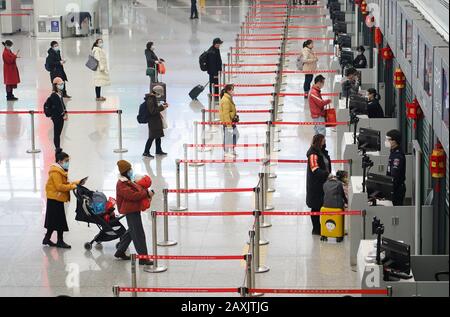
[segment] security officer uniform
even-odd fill
[[[392,201],[394,206],[402,206],[403,204],[406,191],[405,181],[406,165],[406,160],[405,155],[402,150],[400,146],[398,146],[390,151],[389,162],[387,170],[387,176],[390,176],[394,178],[394,187],[393,196],[394,196]]]

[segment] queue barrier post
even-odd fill
[[[154,264],[149,267],[147,265],[144,269],[145,272],[152,273],[161,273],[167,271],[167,267],[163,266],[158,266],[157,249],[157,222],[156,215],[157,217],[156,211],[152,211],[151,213],[152,227],[152,239],[153,257],[154,255],[153,263]]]
[[[177,241],[171,240],[169,240],[168,216],[169,215],[165,214],[163,218],[164,223],[163,232],[164,236],[164,240],[157,243],[159,245],[157,246],[165,247],[177,245]],[[163,209],[166,213],[169,211],[168,204],[168,189],[163,189]]]
[[[252,255],[251,268],[251,277],[252,283],[251,281],[251,286],[248,287],[251,289],[255,289],[256,287],[255,268],[255,262],[254,258],[255,250],[255,231],[254,229],[249,231],[249,237],[250,243],[249,250]],[[251,295],[255,297],[262,296],[265,294],[261,293],[252,293]]]
[[[268,206],[267,205],[266,187],[265,180],[266,176],[265,173],[259,173],[260,189],[260,209],[262,212],[266,211]],[[265,217],[263,212],[261,218],[260,227],[263,228],[267,228],[272,226],[273,225],[265,221]],[[273,209],[273,207],[269,206],[269,208]]]
[[[30,110],[29,113],[30,113],[31,125],[31,130],[30,134],[31,138],[31,149],[26,151],[27,153],[32,154],[40,153],[41,151],[40,149],[36,149],[35,138],[35,112],[34,110]]]
[[[122,115],[123,111],[121,110],[117,110],[118,118],[118,138],[119,148],[114,150],[114,153],[125,153],[129,151],[123,147],[123,143],[122,124]]]
[[[387,294],[388,292],[387,296],[389,297],[393,297],[393,288],[390,284],[388,287],[387,285]]]
[[[269,269],[267,266],[261,265],[260,260],[260,249],[261,245],[266,245],[270,242],[266,241],[261,241],[260,238],[260,218],[261,212],[260,210],[256,210],[254,211],[255,219],[255,241],[259,241],[259,243],[255,243],[255,251],[254,255],[255,267],[255,273],[264,273],[269,271]]]
[[[248,291],[247,287],[240,287],[239,286],[238,291],[241,297],[247,297]]]
[[[176,206],[170,208],[171,211],[186,211],[187,209],[187,207],[181,206],[181,202],[180,183],[180,161],[178,158],[176,161],[176,190],[177,188],[176,197]]]
[[[205,147],[206,143],[206,125],[202,124],[202,129],[201,143],[203,146],[200,150],[196,149],[196,152],[200,151],[203,152],[208,152],[212,150],[211,148],[207,148]],[[202,108],[202,122],[206,122],[206,110]],[[210,105],[209,108],[209,121],[210,123],[212,119],[211,115],[212,113]],[[205,164],[201,163],[194,163],[190,165],[193,166],[202,166]],[[196,144],[200,144],[198,142],[198,132],[194,132],[197,133],[196,140]],[[208,94],[209,103],[212,102]],[[196,157],[196,161],[198,159],[197,155]],[[197,121],[197,125],[198,127],[198,123]]]
[[[120,297],[120,287],[116,285],[114,285],[112,290],[113,292],[113,296],[116,297]]]
[[[232,68],[231,63],[232,65],[231,57],[231,53],[229,52],[227,53],[228,67],[228,82],[231,82],[231,78]],[[230,51],[232,51],[232,48],[230,48]]]
[[[189,183],[188,179],[189,169],[188,171],[189,166],[187,161],[188,157],[188,146],[187,144],[183,144],[184,156],[184,188],[187,189],[189,188]]]
[[[264,164],[265,180],[266,192],[268,193],[272,193],[276,191],[274,188],[270,188],[269,182],[270,168],[270,161],[271,160],[268,159],[264,160]],[[273,208],[272,209],[266,208],[266,210],[272,210]]]
[[[251,295],[248,291],[251,289],[252,289],[253,284],[252,273],[252,254],[249,253],[245,255],[246,267],[246,284],[247,292],[246,297],[251,297]]]
[[[361,211],[362,221],[362,234],[364,241],[366,238],[366,218],[367,212],[365,209]]]
[[[131,259],[131,285],[133,289],[136,289],[137,287],[137,275],[136,254],[132,254],[130,255]],[[132,293],[132,297],[137,297],[137,292],[133,291]]]

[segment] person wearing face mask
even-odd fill
[[[219,94],[219,87],[214,86],[219,84],[219,79],[218,75],[222,70],[222,61],[221,57],[220,48],[223,42],[220,38],[215,38],[213,41],[213,45],[208,49],[207,54],[207,72],[209,76],[210,93]]]
[[[104,101],[107,99],[101,95],[101,88],[105,86],[109,86],[111,84],[110,79],[108,67],[108,63],[106,53],[103,49],[104,44],[102,39],[97,39],[93,45],[92,50],[92,55],[98,62],[98,67],[94,74],[94,82],[96,94],[96,101]]]
[[[63,233],[69,231],[67,223],[64,203],[70,202],[70,192],[75,189],[79,185],[84,185],[85,180],[72,182],[68,182],[68,175],[70,159],[69,155],[61,151],[56,153],[55,157],[56,163],[52,164],[49,171],[49,177],[46,184],[46,192],[47,202],[45,220],[45,227],[47,231],[43,240],[43,245],[67,249],[71,249],[71,246],[65,243],[63,237]],[[57,243],[52,242],[51,237],[55,230],[57,233]]]
[[[309,100],[310,113],[313,121],[316,122],[326,122],[326,111],[325,107],[333,102],[331,99],[323,99],[321,94],[321,90],[325,84],[325,77],[319,74],[315,79],[310,95]],[[314,128],[315,134],[321,134],[326,135],[326,129],[325,125],[315,125]]]
[[[165,62],[164,59],[158,58],[158,57],[155,52],[155,46],[153,42],[148,42],[146,46],[145,54],[147,65],[147,74],[150,78],[151,79],[151,83],[153,83],[157,82],[157,65],[161,63]]]
[[[359,46],[357,50],[358,54],[354,60],[353,63],[353,67],[357,69],[366,68],[367,68],[367,60],[364,54],[365,50],[366,49],[362,46]]]
[[[319,212],[323,206],[324,198],[324,189],[323,187],[331,172],[331,160],[327,150],[326,149],[326,145],[325,136],[321,134],[316,134],[313,138],[311,146],[307,153],[307,157],[308,161],[307,166],[307,175],[306,179],[307,183],[306,190],[306,203],[312,212]],[[311,216],[311,220],[313,226],[312,235],[321,235],[320,220],[320,216]]]
[[[239,121],[237,113],[236,107],[233,100],[234,89],[234,85],[228,83],[221,92],[221,96],[219,108],[220,121],[230,123]],[[229,157],[233,158],[237,156],[235,152],[235,147],[237,143],[238,136],[238,132],[237,128],[235,124],[223,125],[224,137],[224,153],[225,157]]]
[[[136,250],[139,255],[146,255],[148,254],[146,242],[146,238],[142,222],[141,213],[141,201],[146,198],[151,199],[154,194],[134,182],[135,176],[131,165],[128,161],[120,160],[117,164],[119,172],[119,178],[116,187],[116,200],[119,213],[125,215],[127,220],[128,228],[126,232],[121,238],[115,256],[117,259],[128,260],[131,258],[125,252],[132,241]],[[149,260],[139,260],[139,265],[151,265],[154,263]]]
[[[303,56],[303,71],[309,71],[313,72],[317,70],[318,58],[315,53],[313,49],[314,49],[314,43],[312,40],[308,40],[303,43],[303,48],[302,52]],[[304,87],[305,99],[307,99],[311,88],[311,84],[315,75],[312,73],[308,74],[308,72],[305,76]]]
[[[2,42],[3,46],[5,47],[3,53],[3,60],[4,64],[3,67],[4,79],[4,83],[6,87],[7,101],[15,101],[19,99],[13,95],[13,89],[16,89],[18,84],[20,83],[20,77],[18,68],[16,62],[18,57],[20,58],[19,54],[20,50],[19,49],[15,55],[12,51],[13,42],[9,40],[4,41],[6,42]]]
[[[62,59],[60,50],[59,43],[55,41],[51,41],[51,47],[49,48],[45,66],[46,70],[50,72],[51,83],[53,83],[54,79],[58,77],[62,79],[64,82],[68,82],[67,76],[64,69],[64,65],[66,61]],[[63,97],[69,99],[72,97],[67,94],[66,88],[65,84],[63,93]]]
[[[393,205],[396,206],[402,206],[404,202],[404,199],[406,191],[405,181],[406,177],[406,160],[405,155],[401,147],[401,135],[400,131],[394,129],[387,132],[385,142],[385,146],[390,149],[390,153],[387,171],[386,175],[394,178]]]
[[[51,119],[53,123],[54,129],[54,144],[56,152],[62,151],[61,146],[61,135],[64,125],[64,123],[68,118],[66,107],[64,101],[64,91],[65,83],[61,78],[57,77],[53,81],[53,92],[48,98],[46,102],[51,110]]]
[[[164,127],[163,120],[161,112],[165,111],[169,106],[167,103],[160,105],[158,103],[157,98],[160,98],[164,96],[164,88],[159,85],[153,87],[152,93],[148,94],[146,97],[147,107],[149,116],[148,123],[149,134],[148,139],[146,143],[143,157],[154,158],[154,156],[150,154],[150,150],[154,141],[156,144],[156,155],[167,155],[167,153],[163,152],[161,145],[161,138],[164,137]]]
[[[360,84],[358,80],[358,71],[354,68],[352,67],[345,70],[345,76],[342,80],[341,82],[342,92],[342,96],[345,98],[349,97],[352,95],[357,95],[359,92]]]
[[[384,113],[379,101],[381,97],[374,88],[370,88],[369,90],[368,88],[368,97],[367,95],[368,102],[367,107],[368,113],[368,117],[371,118],[384,118]]]

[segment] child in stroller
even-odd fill
[[[78,185],[74,192],[77,202],[76,215],[75,219],[78,221],[85,222],[89,224],[92,223],[96,224],[100,231],[93,239],[93,240],[84,244],[85,250],[91,250],[94,242],[100,245],[103,242],[112,241],[121,238],[126,231],[125,227],[121,224],[120,220],[124,217],[116,217],[114,212],[115,208],[115,201],[111,197],[110,200],[106,202],[103,212],[99,213],[94,207],[93,200],[94,192],[83,186]],[[117,242],[116,247],[117,249],[118,244]]]

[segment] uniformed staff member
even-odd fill
[[[387,176],[390,176],[394,178],[394,187],[393,196],[394,196],[392,201],[394,206],[401,206],[403,205],[406,189],[405,183],[406,161],[405,155],[401,147],[401,135],[400,131],[396,130],[390,130],[386,135],[385,146],[391,149],[390,153],[389,162],[387,170]]]

